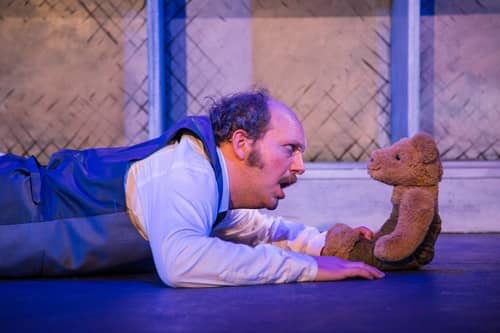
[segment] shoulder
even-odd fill
[[[183,137],[180,141],[172,144],[161,149],[144,159],[134,163],[131,167],[127,179],[127,183],[133,182],[138,191],[152,191],[156,193],[183,193],[190,195],[194,193],[203,193],[208,196],[212,195],[216,195],[217,187],[214,171],[205,155],[196,148],[190,140]]]

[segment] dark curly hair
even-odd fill
[[[222,142],[229,141],[232,135],[236,130],[241,129],[245,130],[248,134],[249,138],[256,140],[263,136],[266,131],[271,118],[270,112],[268,108],[268,102],[270,97],[267,91],[263,89],[260,89],[255,91],[243,92],[223,97],[219,101],[214,101],[209,111],[209,115],[217,146]]]

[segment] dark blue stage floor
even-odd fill
[[[104,276],[87,278],[19,280],[0,280],[0,332],[239,332],[444,332],[500,332],[500,234],[443,234],[437,243],[437,255],[433,263],[420,271],[388,273],[384,279],[376,281],[352,280],[339,282],[200,289],[171,289],[163,286],[155,275]]]

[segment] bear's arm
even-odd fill
[[[380,259],[388,261],[397,261],[405,258],[412,254],[422,242],[433,219],[435,202],[433,193],[423,188],[412,188],[404,192],[401,197],[399,208],[399,217],[394,231],[382,237],[376,242],[375,249],[375,255]]]

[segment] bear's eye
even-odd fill
[[[399,160],[397,161],[401,160],[399,153],[398,155],[397,153],[395,157],[397,159],[395,160]]]

